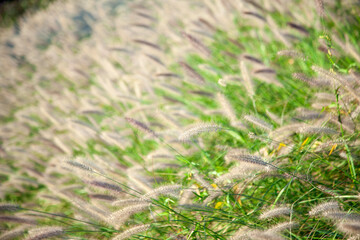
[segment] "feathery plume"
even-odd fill
[[[322,127],[304,126],[299,129],[299,133],[306,134],[326,134],[330,135],[337,134],[338,132],[330,128],[326,127]]]
[[[309,32],[304,26],[297,24],[293,22],[288,22],[287,25],[296,30],[300,32],[305,35],[309,35]]]
[[[94,169],[86,165],[75,161],[69,160],[70,161],[66,161],[66,163],[76,168],[87,171],[91,172],[95,172]]]
[[[195,196],[194,191],[195,191],[195,187],[191,187],[193,188],[184,189],[181,194],[180,198],[178,202],[179,205],[189,204],[191,201],[192,197],[194,197]]]
[[[24,240],[39,240],[54,237],[59,236],[65,234],[65,232],[63,228],[61,227],[38,227],[40,228],[30,229],[27,238]]]
[[[280,223],[276,225],[271,227],[271,228],[266,231],[268,232],[281,232],[286,230],[290,230],[294,228],[298,227],[299,224],[295,222],[287,222],[283,223]]]
[[[135,198],[130,198],[132,199],[127,199],[119,200],[112,202],[112,205],[115,206],[127,206],[133,204],[146,203],[147,201],[143,199]],[[149,201],[148,203],[150,203]]]
[[[240,64],[240,70],[244,81],[244,85],[251,99],[252,98],[253,98],[255,94],[255,91],[253,81],[251,79],[244,61],[240,61],[239,66]]]
[[[91,181],[88,183],[94,186],[106,189],[120,193],[123,192],[122,188],[121,188],[118,186],[114,184],[111,184],[103,181],[99,181],[95,180],[97,181]]]
[[[105,194],[88,194],[89,198],[102,200],[109,201],[115,201],[117,198],[114,196],[109,195]]]
[[[298,58],[302,60],[306,60],[306,57],[301,53],[295,50],[281,50],[277,52],[277,55],[282,56],[286,56],[296,58]]]
[[[18,237],[22,236],[25,232],[27,228],[28,227],[21,226],[16,228],[15,228],[5,232],[4,233],[0,235],[0,240],[12,240],[17,238]]]
[[[243,162],[247,164],[251,164],[256,165],[263,167],[272,167],[272,165],[267,162],[263,161],[260,157],[252,155],[241,155],[237,154],[239,155],[226,155],[226,158],[233,160],[231,161],[236,161]]]
[[[120,240],[127,239],[133,235],[146,231],[151,227],[151,224],[145,224],[143,225],[139,225],[131,228],[112,238],[112,240]]]
[[[243,13],[246,15],[254,17],[257,19],[262,20],[260,21],[266,22],[266,19],[262,16],[259,14],[255,12],[249,11],[244,11]]]
[[[125,117],[125,120],[131,125],[135,128],[140,130],[151,135],[152,136],[156,138],[158,137],[156,133],[148,127],[148,126],[141,122],[129,117]]]
[[[194,171],[193,174],[194,179],[199,183],[200,183],[201,186],[207,189],[213,189],[213,188],[210,183],[203,178],[204,177],[200,175],[198,171]]]
[[[337,201],[332,201],[324,203],[314,206],[309,213],[310,216],[316,216],[325,213],[329,212],[333,212],[340,211],[340,207]]]
[[[243,119],[251,123],[252,123],[260,128],[264,129],[266,131],[270,131],[274,128],[273,127],[272,125],[268,123],[263,120],[251,115],[246,115],[242,118],[245,118]]]
[[[320,17],[324,17],[324,5],[323,0],[315,0],[317,13],[318,13]]]
[[[324,86],[328,86],[329,82],[329,81],[319,79],[315,78],[310,78],[305,75],[306,74],[300,73],[294,73],[292,74],[293,78],[300,80],[310,85],[311,86],[321,87]]]
[[[339,211],[340,212],[327,212],[323,214],[324,217],[335,220],[339,220],[354,221],[360,222],[360,214],[352,213],[343,212]]]
[[[360,236],[360,221],[343,221],[345,222],[340,222],[337,226],[338,230],[347,234],[356,234]]]
[[[142,203],[141,203],[134,205],[129,206],[115,212],[114,212],[107,217],[106,221],[110,224],[114,226],[116,228],[118,228],[130,218],[133,214],[149,209],[150,203],[146,202]]]
[[[220,190],[213,190],[215,191],[211,191],[210,193],[203,203],[204,206],[208,205],[210,202],[219,197],[225,194],[224,193],[224,192]]]
[[[222,127],[218,125],[210,123],[199,123],[194,125],[193,125],[183,132],[178,138],[179,140],[185,142],[189,141],[195,136],[205,132],[211,132],[218,131],[222,129]]]
[[[237,120],[235,112],[233,108],[230,103],[222,93],[217,93],[217,99],[220,104],[222,108],[222,110],[226,116],[231,122],[235,122]]]
[[[160,46],[159,46],[156,44],[143,40],[139,39],[137,39],[133,40],[133,41],[139,44],[141,44],[147,46],[148,46],[154,49],[158,50],[162,51],[161,50]]]
[[[21,210],[20,206],[16,204],[8,203],[0,203],[0,212],[12,212]]]
[[[194,80],[194,83],[199,84],[201,85],[205,83],[205,79],[198,73],[189,65],[186,63],[181,61],[180,63],[179,61],[179,65],[182,67],[186,74],[187,75],[192,79],[190,80]]]
[[[22,217],[15,216],[1,215],[0,216],[0,222],[12,222],[24,224],[28,224],[35,225],[37,224],[36,220],[31,219]]]
[[[167,195],[174,196],[174,194],[178,194],[182,187],[182,185],[178,184],[174,184],[172,185],[165,185],[157,188],[149,192],[142,196],[141,195],[141,199],[147,200],[151,200],[152,198],[156,198],[160,195]]]
[[[279,208],[272,209],[267,211],[263,213],[259,216],[259,219],[267,219],[276,217],[286,215],[291,215],[293,212],[293,210],[288,207],[277,207]]]
[[[333,72],[327,71],[324,69],[320,67],[316,66],[312,66],[312,69],[316,72],[323,76],[330,79],[339,84],[347,90],[353,97],[355,99],[360,102],[360,97],[347,82],[347,81],[337,74]]]
[[[217,184],[221,184],[226,181],[230,181],[236,179],[241,179],[245,178],[249,176],[250,175],[243,172],[230,172],[228,173],[222,174],[222,175],[218,177],[213,181]]]
[[[203,44],[200,40],[189,34],[184,32],[182,32],[183,37],[185,37],[193,46],[193,47],[197,49],[207,57],[210,57],[212,54],[210,49]]]
[[[284,238],[273,232],[262,231],[258,230],[253,230],[248,233],[247,234],[248,237],[250,237],[250,239],[263,240],[284,240]]]

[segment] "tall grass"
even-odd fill
[[[359,35],[359,7],[355,1],[238,1],[137,1],[122,2],[81,0],[77,2],[56,3],[20,23],[18,31],[2,30],[1,43],[1,99],[0,198],[0,239],[44,239],[54,237],[68,239],[355,239],[360,237],[359,178],[359,102],[360,97],[359,48],[356,43]]]

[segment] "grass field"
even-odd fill
[[[52,3],[49,8],[21,21],[16,29],[3,29],[0,39],[1,126],[0,159],[0,239],[197,239],[360,239],[359,147],[360,53],[358,42],[360,35],[360,4],[356,1],[288,0],[270,1],[253,0],[236,2],[223,0],[203,1],[109,1],[78,0],[78,2]]]

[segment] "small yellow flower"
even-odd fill
[[[225,202],[217,202],[215,206],[215,209],[220,209],[221,207],[224,203]]]

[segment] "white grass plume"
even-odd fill
[[[277,217],[279,216],[290,215],[293,213],[292,209],[291,209],[288,207],[279,207],[274,209],[273,209],[263,212],[259,217],[259,219],[267,219]]]
[[[125,199],[119,200],[112,202],[112,205],[115,206],[125,206],[137,204],[141,203],[145,203],[146,201],[142,199],[136,198],[131,198],[129,199]]]
[[[198,50],[207,57],[210,57],[212,55],[211,50],[207,47],[198,39],[191,35],[187,33],[183,32],[182,34],[191,44],[194,48]]]
[[[112,214],[107,217],[106,221],[110,224],[116,228],[118,228],[124,224],[133,214],[149,209],[150,204],[147,202],[143,202],[145,203],[141,203],[129,206],[117,211],[112,213]]]
[[[322,215],[325,217],[334,220],[338,220],[355,221],[360,222],[360,214],[344,212],[342,211],[338,211],[336,212],[327,212]]]
[[[10,222],[22,224],[36,225],[37,223],[37,221],[33,219],[24,217],[22,216],[3,215],[0,215],[0,222],[10,223]]]
[[[318,134],[323,135],[321,134],[333,135],[339,133],[331,128],[318,126],[304,126],[299,129],[298,132],[304,134]]]
[[[286,230],[290,230],[299,226],[299,224],[295,222],[283,222],[285,223],[280,223],[273,226],[266,231],[269,232],[282,232]]]
[[[131,125],[135,128],[139,129],[139,130],[151,135],[152,136],[156,138],[157,137],[158,137],[156,133],[148,127],[148,126],[141,122],[129,117],[125,117],[125,120]]]
[[[21,226],[20,227],[14,228],[8,231],[7,231],[0,235],[0,240],[12,240],[17,238],[18,237],[23,236],[27,228],[28,227]]]
[[[222,93],[217,93],[217,99],[220,104],[225,115],[231,122],[235,122],[237,119],[235,112],[229,101],[227,99]]]
[[[264,170],[269,171],[275,169],[275,166],[271,165],[270,163],[266,162],[260,157],[252,155],[234,154],[227,154],[224,159],[228,162],[235,162],[235,161],[241,164],[240,166],[237,166],[237,170],[240,170],[240,168],[243,170],[249,169],[258,170]]]
[[[179,64],[183,69],[186,74],[195,84],[198,84],[203,85],[205,83],[205,79],[197,72],[191,66],[184,62],[179,62]]]
[[[195,171],[194,170],[193,175],[194,180],[198,182],[198,184],[199,182],[201,186],[207,189],[213,189],[213,188],[209,182],[202,177],[204,176],[200,175],[201,174],[197,171]]]
[[[277,52],[277,55],[282,56],[286,56],[296,58],[298,58],[302,60],[306,60],[306,59],[305,55],[300,52],[299,52],[295,50],[288,49],[286,50],[281,50]]]
[[[316,216],[324,213],[331,212],[335,212],[340,211],[340,206],[338,202],[334,201],[330,201],[330,202],[323,203],[315,206],[316,207],[313,207],[309,213],[310,216]]]
[[[16,204],[10,203],[0,203],[0,212],[12,212],[21,210],[20,206]]]
[[[111,239],[112,240],[120,240],[127,239],[133,235],[146,231],[151,227],[151,224],[142,224],[144,225],[139,225],[128,229],[120,234]]]
[[[338,230],[347,234],[354,235],[358,235],[359,238],[360,236],[360,221],[343,221],[345,222],[340,222],[337,226],[337,228]]]
[[[242,118],[247,121],[262,129],[264,129],[266,131],[271,131],[273,128],[274,127],[270,124],[261,119],[251,115],[246,115]]]
[[[190,141],[193,137],[205,132],[211,132],[218,131],[224,128],[216,124],[210,123],[197,123],[199,124],[192,125],[186,130],[178,137],[179,140],[185,142]]]
[[[123,192],[122,188],[121,188],[117,185],[102,181],[94,180],[95,181],[90,181],[89,184],[90,184],[97,187],[102,188],[119,193],[122,193]]]
[[[173,184],[171,185],[167,185],[161,186],[155,189],[150,191],[141,197],[141,199],[148,200],[152,200],[150,199],[156,198],[161,195],[173,196],[178,194],[182,188],[182,185],[178,184]]]
[[[248,177],[249,175],[243,172],[230,172],[228,173],[222,174],[221,176],[217,177],[214,181],[215,183],[220,185],[224,183],[226,181],[230,181],[236,179],[243,179]]]
[[[24,239],[27,240],[38,240],[45,239],[53,237],[56,237],[65,234],[65,232],[63,228],[61,227],[38,227],[40,228],[36,228],[29,230],[28,236]]]
[[[244,85],[251,99],[252,97],[252,100],[255,94],[254,84],[250,76],[247,68],[244,61],[240,61],[239,66],[240,66],[240,70],[244,81]]]

